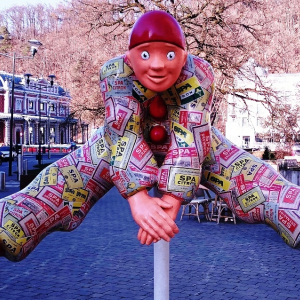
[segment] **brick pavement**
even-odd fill
[[[71,233],[55,232],[44,239],[28,258],[18,263],[9,262],[4,258],[0,258],[0,300],[30,299],[52,300],[57,299],[71,300],[78,299],[153,299],[153,247],[141,246],[136,239],[137,227],[132,220],[127,202],[120,197],[114,188],[102,200],[97,203],[81,226]],[[185,217],[182,221],[178,221],[180,232],[178,236],[172,240],[170,248],[170,299],[248,299],[266,299],[279,300],[300,298],[300,252],[285,245],[277,233],[263,224],[254,225],[238,222],[236,226],[232,223],[218,224],[204,220],[199,224],[196,219]],[[4,196],[5,192],[0,192],[0,197]]]

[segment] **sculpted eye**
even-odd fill
[[[150,54],[146,51],[143,51],[141,54],[142,59],[146,60],[150,58]]]
[[[175,52],[173,51],[171,51],[167,53],[167,59],[169,60],[173,60],[175,57]]]

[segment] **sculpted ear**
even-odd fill
[[[129,49],[127,52],[126,50],[126,57],[128,58],[130,65],[131,63],[131,53]]]
[[[182,68],[185,64],[187,59],[188,53],[187,51],[183,50],[184,51],[183,56]]]

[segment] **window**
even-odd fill
[[[60,115],[64,115],[65,113],[65,106],[60,106]]]
[[[250,136],[243,136],[243,144],[244,148],[248,148],[250,143]]]
[[[33,109],[33,102],[34,101],[30,100],[28,106],[29,109]]]
[[[263,126],[263,122],[265,120],[261,117],[257,117],[257,126],[263,127],[261,126]]]
[[[45,103],[41,102],[40,105],[40,110],[43,111],[44,111],[45,107]]]
[[[15,107],[17,111],[21,111],[22,109],[22,100],[20,99],[16,99],[16,105],[15,103],[16,106]]]
[[[247,117],[243,117],[242,120],[242,126],[248,126],[249,125],[249,121]]]

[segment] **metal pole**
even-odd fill
[[[48,108],[47,106],[48,112],[48,159],[52,158],[51,157],[50,148],[50,133],[51,135],[50,128],[50,115],[49,102],[48,104]]]
[[[163,241],[165,240],[161,240],[154,244],[154,300],[169,300],[169,242]],[[162,195],[159,193],[156,186],[149,191],[149,195],[153,197],[157,197],[161,198]]]
[[[23,176],[23,154],[21,153],[19,154],[18,155],[18,181],[20,181],[21,177],[22,174]]]
[[[9,161],[9,170],[8,175],[11,176],[12,176],[12,164],[13,156],[12,158],[13,142],[13,124],[14,104],[14,96],[15,78],[15,53],[13,53],[13,69],[12,84],[11,103],[11,109],[10,128],[10,142]]]
[[[24,165],[23,169],[25,170],[25,175],[28,175],[28,160],[26,160],[28,159],[24,160]]]
[[[39,103],[38,101],[39,109],[39,116],[38,133],[39,148],[38,153],[38,164],[40,168],[41,166],[41,159],[42,155],[41,148],[41,131],[40,133],[41,129],[41,84],[38,86],[40,87],[39,94]]]
[[[165,240],[161,240],[154,244],[154,300],[169,300],[169,242],[163,241]]]

